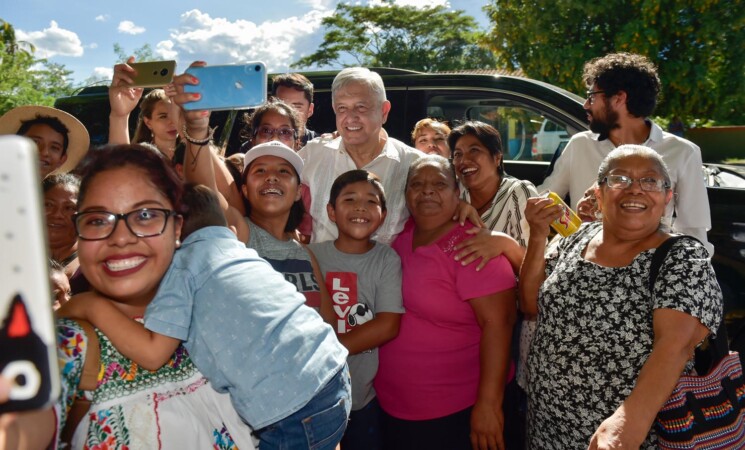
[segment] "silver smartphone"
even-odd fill
[[[201,99],[197,101],[186,103],[182,106],[187,110],[223,110],[252,108],[267,102],[267,77],[265,64],[261,62],[252,62],[240,65],[231,65],[191,67],[185,71],[200,80],[197,85],[184,85],[185,92],[196,92],[201,94]]]
[[[59,394],[59,371],[56,353],[56,335],[54,327],[46,235],[42,210],[41,184],[38,166],[38,150],[33,141],[19,136],[0,136],[0,208],[3,212],[3,218],[0,222],[0,374],[11,382],[10,401],[0,404],[0,412],[29,410],[41,408],[55,401]]]

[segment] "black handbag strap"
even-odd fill
[[[699,373],[705,373],[723,358],[729,354],[728,340],[726,330],[724,323],[724,316],[718,326],[716,337],[708,337],[706,341],[696,351],[696,368]],[[693,239],[693,237],[681,234],[672,236],[665,241],[657,248],[652,257],[649,270],[648,286],[651,294],[654,295],[654,286],[661,267],[673,245],[681,239],[687,237]]]
[[[648,286],[650,293],[654,293],[654,286],[660,269],[674,243],[687,236],[683,235],[673,235],[658,246],[652,257],[649,269],[648,282]]]

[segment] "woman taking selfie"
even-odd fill
[[[218,394],[196,368],[182,346],[175,352],[168,364],[155,371],[144,370],[117,351],[105,335],[96,330],[99,345],[89,350],[91,338],[78,323],[68,319],[58,321],[58,353],[60,361],[62,396],[53,410],[37,411],[34,420],[21,422],[18,432],[42,444],[33,448],[46,448],[47,444],[59,442],[62,428],[68,420],[72,404],[81,396],[91,400],[91,407],[76,426],[72,440],[72,448],[210,448],[231,445],[250,449],[255,448],[251,430],[236,413],[227,394]],[[75,224],[79,240],[78,251],[81,269],[94,290],[131,318],[142,318],[148,305],[153,298],[179,244],[181,218],[177,213],[183,186],[166,159],[153,149],[137,145],[110,146],[94,153],[82,177]],[[96,388],[92,391],[78,392],[86,358],[97,353],[100,358]],[[66,305],[72,305],[77,300],[74,296]]]

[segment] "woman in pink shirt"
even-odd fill
[[[383,410],[383,449],[421,448],[450,450],[465,449],[504,449],[502,404],[504,389],[510,375],[509,353],[511,334],[516,315],[515,278],[509,262],[502,255],[490,261],[478,272],[475,264],[464,266],[453,258],[454,246],[470,235],[465,232],[473,225],[460,225],[452,220],[459,201],[459,191],[452,164],[441,156],[429,155],[411,164],[406,184],[406,202],[412,217],[392,246],[401,257],[403,273],[403,298],[406,311],[402,318],[398,337],[380,348],[380,367],[374,384]]]

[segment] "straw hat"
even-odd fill
[[[68,172],[74,169],[87,152],[90,146],[90,140],[88,131],[82,123],[73,116],[61,110],[55,108],[43,106],[30,105],[17,107],[4,114],[0,119],[0,135],[15,134],[22,127],[22,122],[34,119],[38,117],[52,117],[58,119],[68,130],[68,145],[66,153],[67,157],[66,161],[52,173],[61,173]]]

